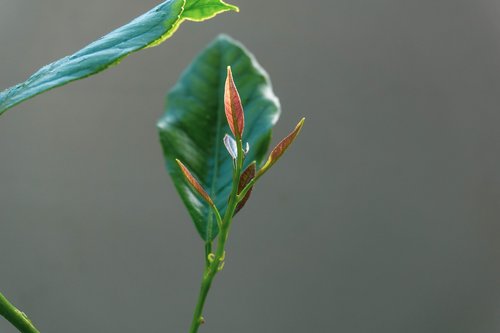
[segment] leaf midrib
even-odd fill
[[[222,128],[221,119],[221,105],[220,98],[217,98],[216,129],[215,141],[214,145],[215,149],[214,154],[214,160],[212,176],[211,184],[210,189],[210,196],[214,202],[217,200],[216,195],[216,186],[218,177],[219,167],[218,163],[221,144],[218,143],[222,140],[221,137]],[[224,84],[224,80],[222,80],[224,69],[221,62],[219,62],[219,85],[217,91],[217,95],[220,96],[223,89]],[[213,214],[209,212],[207,227],[207,239],[212,239]]]

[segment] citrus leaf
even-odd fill
[[[214,240],[218,232],[217,223],[210,206],[198,196],[185,190],[186,183],[174,159],[179,159],[189,166],[223,215],[225,211],[232,184],[233,159],[226,151],[223,140],[225,134],[230,131],[225,115],[224,102],[224,89],[227,66],[231,66],[245,112],[246,127],[243,140],[250,143],[250,148],[245,160],[245,168],[253,161],[261,162],[265,156],[270,141],[272,128],[278,120],[280,110],[278,100],[274,94],[268,76],[252,55],[239,43],[226,36],[220,36],[205,49],[182,74],[178,82],[168,94],[165,114],[158,122],[159,134],[165,157],[167,169],[201,237],[206,241]]]
[[[228,123],[230,128],[236,139],[240,139],[243,133],[244,129],[244,114],[239,93],[234,82],[232,75],[231,67],[229,65],[227,68],[227,76],[225,84],[224,102],[225,106],[225,112]]]
[[[182,173],[183,173],[185,178],[187,181],[209,205],[213,206],[214,204],[211,198],[210,197],[196,179],[187,168],[180,160],[176,160],[177,163],[181,169]]]
[[[239,8],[235,6],[228,4],[221,0],[213,1],[215,0],[192,0],[187,2],[183,14],[182,14],[184,18],[194,21],[201,21],[213,17],[220,12],[232,10],[238,12],[239,12]]]
[[[237,7],[225,4],[222,0],[167,0],[129,23],[117,29],[73,54],[43,67],[22,83],[0,92],[0,115],[14,106],[39,94],[67,83],[87,77],[102,71],[118,63],[124,58],[130,54],[145,48],[158,45],[170,37],[184,20],[201,21],[212,17],[221,12],[229,10],[237,10]]]
[[[240,194],[242,190],[246,187],[255,176],[256,172],[256,164],[255,162],[251,164],[243,171],[243,172],[240,177],[238,188],[238,194]],[[252,186],[245,195],[243,199],[239,202],[236,208],[234,215],[236,215],[244,206],[250,197],[253,187],[254,186]]]
[[[302,129],[305,119],[306,118],[302,118],[296,126],[294,130],[289,134],[280,142],[276,146],[272,151],[265,164],[258,172],[257,177],[258,178],[264,174],[268,170],[272,167],[273,164],[277,162],[277,161],[284,153],[293,142]]]

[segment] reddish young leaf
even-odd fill
[[[180,160],[176,159],[176,161],[180,168],[183,174],[188,182],[211,206],[215,206],[214,205],[213,201],[193,175],[190,172],[186,167]]]
[[[300,122],[296,125],[295,129],[278,144],[272,151],[268,159],[265,164],[258,172],[257,177],[259,177],[263,174],[283,155],[286,150],[292,143],[295,139],[301,130],[304,124],[305,118],[302,118]]]
[[[254,162],[248,166],[243,172],[240,177],[240,178],[238,186],[238,195],[255,176],[256,172],[256,163]],[[241,210],[248,200],[251,194],[253,187],[253,185],[248,191],[243,199],[239,202],[237,206],[234,214],[238,213]]]
[[[225,112],[227,120],[231,130],[234,135],[236,139],[241,139],[243,133],[244,127],[244,114],[242,105],[240,97],[232,77],[231,67],[229,65],[227,68],[227,78],[225,84],[224,102],[225,108]]]

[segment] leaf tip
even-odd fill
[[[175,159],[176,162],[179,167],[183,173],[184,174],[185,174],[184,171],[185,167],[186,168],[182,162],[178,159]]]
[[[230,65],[228,65],[227,68],[227,75],[226,82],[228,83],[232,83],[234,86],[234,82],[232,73],[232,69]]]
[[[220,1],[220,3],[224,5],[225,9],[228,10],[234,11],[238,13],[240,12],[240,11],[239,7],[235,6],[236,5],[229,4],[221,0]]]
[[[296,137],[300,132],[303,126],[305,121],[305,117],[303,117],[296,126],[295,130],[294,131]]]

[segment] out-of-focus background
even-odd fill
[[[257,332],[428,333],[499,333],[500,327],[500,2],[484,0],[468,1],[333,0],[303,1],[233,0],[242,12],[224,14],[201,24],[185,22],[174,37],[161,46],[132,55],[114,69],[44,94],[13,109],[0,118],[0,290],[29,315],[43,333],[187,332],[199,286],[203,261],[203,246],[166,172],[154,122],[162,115],[165,94],[194,56],[222,31],[243,42],[269,72],[284,110],[275,131],[275,142],[287,133],[303,115],[307,118],[303,132],[289,152],[260,183],[245,210],[234,221],[225,268],[216,280],[207,303],[203,332],[253,333]],[[0,90],[22,81],[39,67],[75,51],[156,5],[158,0],[0,0]],[[15,333],[14,329],[2,318],[0,332]]]

